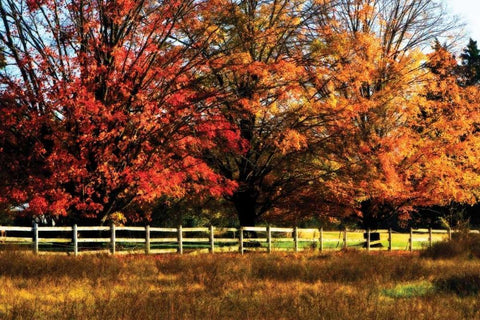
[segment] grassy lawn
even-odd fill
[[[323,235],[324,242],[323,246],[325,250],[339,250],[343,248],[343,232],[337,231],[325,231]],[[410,233],[392,233],[392,250],[408,250]],[[351,247],[361,249],[365,244],[365,240],[363,236],[363,232],[347,232],[347,247]],[[413,249],[418,250],[422,249],[428,245],[428,233],[414,233]],[[372,250],[388,250],[388,233],[384,232],[380,232],[380,241],[371,241]],[[287,242],[285,241],[276,241],[273,238],[272,245],[273,249],[293,249],[294,245],[292,240]],[[315,244],[310,241],[300,241],[299,246],[301,248],[318,248],[319,246],[318,238]],[[444,240],[447,236],[447,234],[432,234],[432,242],[436,242]],[[267,247],[264,242],[262,246]]]
[[[309,319],[480,319],[480,261],[473,259],[435,260],[420,257],[416,254],[384,253],[367,254],[353,249],[325,254],[313,253],[239,254],[219,254],[136,256],[85,255],[76,258],[65,255],[35,255],[11,251],[0,252],[0,319]],[[477,281],[479,286],[470,286]]]

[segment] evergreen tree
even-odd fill
[[[461,55],[462,63],[461,73],[462,75],[464,85],[469,86],[479,83],[480,79],[480,50],[478,49],[477,42],[472,39],[470,39],[468,44]]]

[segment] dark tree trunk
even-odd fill
[[[397,212],[393,206],[387,203],[383,203],[370,199],[361,202],[361,211],[363,216],[362,221],[363,227],[366,229],[371,229],[373,230],[381,228],[389,228],[394,226],[398,218]]]
[[[245,190],[238,190],[234,195],[232,200],[236,209],[238,218],[241,226],[255,226],[257,219],[257,198],[258,196],[256,191],[250,188]]]
[[[362,201],[361,205],[362,219],[362,224],[364,229],[377,229],[377,224],[378,222],[375,216],[375,207],[371,200],[372,199],[370,199]]]

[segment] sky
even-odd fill
[[[480,45],[480,0],[442,0],[445,4],[448,11],[458,16],[466,24],[465,28],[466,38],[466,42],[470,38],[479,42]]]

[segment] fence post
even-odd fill
[[[33,228],[33,233],[34,249],[33,247],[34,254],[38,254],[39,252],[39,237],[38,224],[36,223],[34,223]]]
[[[244,230],[243,232],[243,227],[240,227],[239,232],[239,250],[242,255],[244,254],[244,245],[243,236]]]
[[[111,252],[114,256],[116,252],[116,228],[114,223],[112,223],[110,228],[111,234]]]
[[[389,228],[388,233],[388,251],[392,251],[392,230],[393,229]]]
[[[298,228],[296,225],[294,228],[294,246],[295,252],[298,252],[299,250],[299,246],[298,248],[299,243],[298,238]]]
[[[452,231],[450,227],[449,227],[447,231],[448,233],[448,239],[449,241],[452,240]]]
[[[429,231],[429,247],[432,247],[432,240],[433,242],[432,235],[432,229],[430,226]]]
[[[145,228],[145,252],[148,256],[150,254],[151,250],[151,246],[150,229],[150,225],[146,225]]]
[[[73,227],[73,242],[74,256],[78,256],[78,233],[77,224],[74,224]]]
[[[178,228],[178,237],[177,235],[178,241],[178,247],[177,251],[179,254],[183,254],[183,233],[182,226],[181,224]]]
[[[412,252],[413,250],[413,228],[410,228],[410,232],[409,245],[409,251]]]
[[[323,247],[324,243],[323,238],[323,228],[324,227],[320,228],[320,243],[319,247],[321,252],[322,252],[324,248]]]
[[[272,252],[272,245],[271,232],[271,228],[269,224],[267,227],[267,252],[270,253]]]
[[[210,249],[210,253],[212,253],[213,254],[215,249],[214,246],[214,229],[213,225],[210,225],[209,235]]]
[[[370,231],[371,233],[370,229],[367,229],[367,252],[371,251],[370,250],[370,240],[371,242],[370,238],[371,240],[370,235]]]
[[[347,247],[347,231],[345,228],[343,236],[343,248],[346,249]]]

